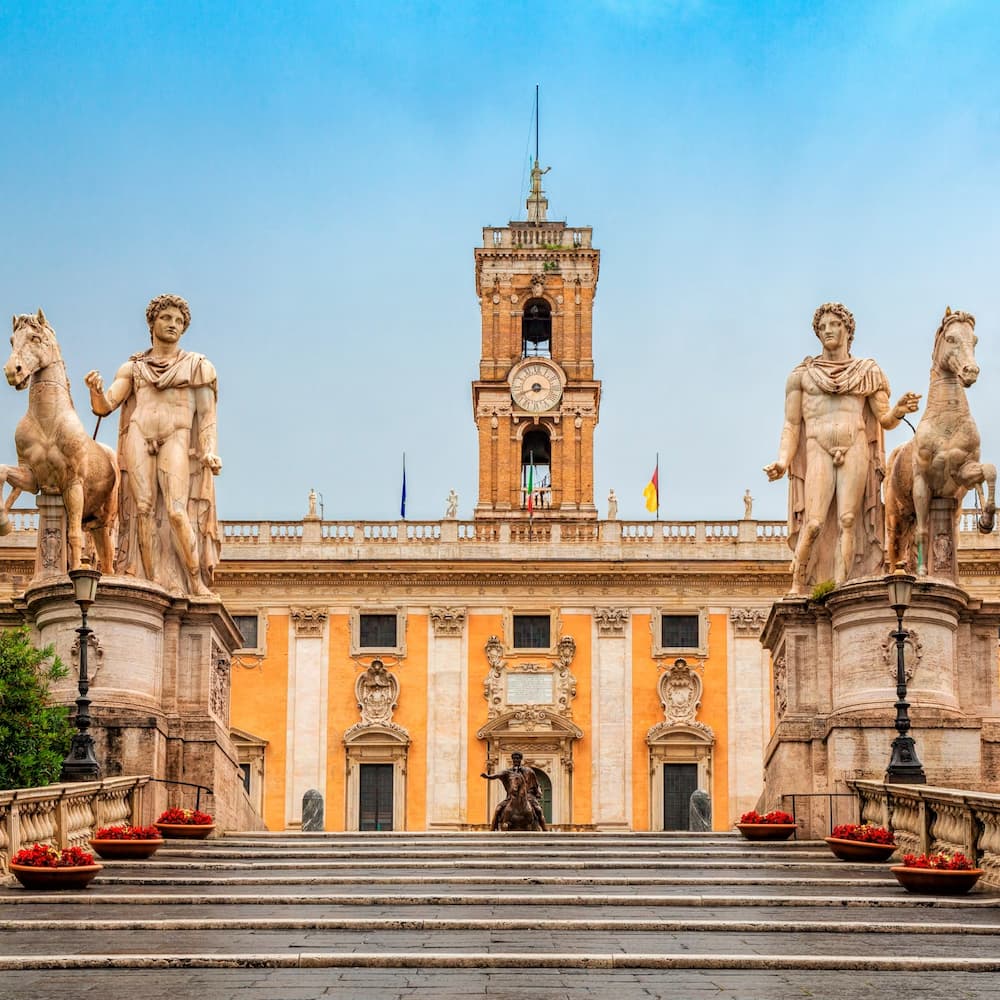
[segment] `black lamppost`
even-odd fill
[[[896,642],[897,664],[897,693],[895,726],[898,736],[893,740],[890,760],[885,778],[886,782],[920,784],[926,783],[926,777],[922,766],[917,756],[913,739],[909,734],[911,724],[908,713],[907,688],[904,660],[904,644],[909,635],[903,628],[903,617],[911,601],[915,577],[905,572],[905,568],[900,564],[895,572],[886,578],[889,602],[897,616],[897,630],[891,633]]]
[[[75,601],[80,607],[82,624],[76,631],[79,637],[79,674],[77,706],[75,721],[78,731],[73,736],[70,750],[62,765],[60,781],[67,782],[97,780],[100,776],[100,766],[94,751],[94,740],[89,731],[91,720],[89,710],[88,643],[92,631],[87,624],[87,611],[94,601],[101,573],[95,569],[81,568],[68,571],[74,587]]]

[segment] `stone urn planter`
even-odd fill
[[[845,861],[866,862],[883,862],[889,859],[897,848],[895,844],[884,844],[870,843],[831,837],[823,838],[838,859]]]
[[[851,824],[836,825],[832,835],[824,839],[834,855],[841,860],[860,862],[885,862],[897,849],[892,832],[884,827],[877,827],[870,824]]]
[[[164,838],[205,839],[215,830],[215,824],[175,824],[158,822],[154,824]]]
[[[755,841],[781,841],[789,839],[797,828],[796,824],[760,823],[737,823],[737,828],[745,839]]]
[[[99,828],[89,843],[91,847],[103,860],[123,860],[144,859],[153,855],[165,842],[157,827],[136,827],[126,824],[116,826]]]
[[[779,810],[775,810],[763,815],[753,811],[743,814],[736,826],[744,838],[753,841],[777,841],[786,840],[798,829],[793,817],[789,814]]]
[[[172,808],[162,813],[154,825],[160,832],[166,838],[205,839],[214,831],[215,827],[212,816],[199,810]]]
[[[891,867],[891,871],[904,889],[910,892],[931,895],[961,895],[970,891],[983,873],[982,869],[973,867],[971,861],[961,854],[950,855],[942,853],[927,855],[904,854],[903,865]]]
[[[82,889],[102,870],[102,865],[94,863],[93,855],[79,847],[59,849],[47,844],[36,844],[32,847],[19,850],[9,864],[10,871],[25,888],[31,890],[44,890],[57,889],[61,890]]]

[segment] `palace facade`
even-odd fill
[[[780,681],[758,639],[773,602],[789,588],[787,530],[784,522],[628,521],[599,517],[594,495],[594,437],[602,389],[593,363],[594,309],[600,258],[589,228],[549,221],[537,163],[525,220],[486,229],[475,253],[475,284],[481,308],[481,358],[471,395],[478,434],[478,497],[472,520],[353,522],[320,520],[313,507],[297,521],[223,522],[223,555],[215,587],[239,629],[243,645],[227,664],[231,689],[229,720],[248,790],[270,830],[300,826],[303,796],[312,789],[323,795],[326,830],[457,829],[487,825],[502,789],[479,774],[508,766],[515,749],[540,774],[548,820],[557,826],[629,830],[688,829],[689,796],[698,788],[710,793],[714,829],[725,829],[760,800]],[[1000,600],[998,535],[980,536],[964,514],[959,553],[960,582],[975,598]],[[31,576],[34,521],[22,513],[0,549],[0,570],[11,599]],[[100,718],[100,675],[90,691]]]

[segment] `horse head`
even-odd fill
[[[4,374],[8,383],[21,391],[27,386],[32,375],[57,361],[62,360],[54,332],[48,324],[43,312],[39,309],[37,315],[21,315],[13,317],[12,352],[4,367]]]
[[[975,359],[975,349],[978,339],[974,333],[975,319],[971,314],[959,311],[953,312],[948,307],[935,336],[933,355],[934,368],[945,374],[954,374],[966,388],[974,384],[978,378],[980,371]]]

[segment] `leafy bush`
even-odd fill
[[[50,646],[40,650],[33,647],[28,627],[0,631],[0,790],[42,786],[58,781],[62,762],[69,750],[74,728],[69,721],[68,707],[50,704],[49,684],[66,676],[68,672]]]

